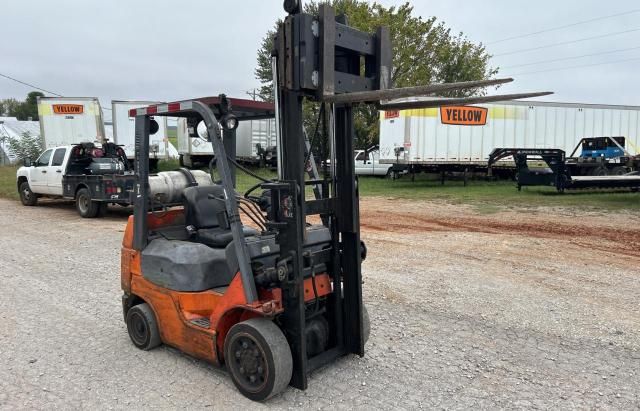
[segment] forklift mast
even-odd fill
[[[359,193],[354,161],[354,104],[373,104],[382,110],[391,107],[395,109],[469,103],[470,98],[425,100],[418,102],[388,100],[507,83],[513,79],[494,79],[393,89],[391,84],[392,52],[389,30],[380,26],[373,34],[351,28],[345,16],[336,16],[334,9],[327,4],[320,4],[318,16],[302,12],[301,0],[286,0],[283,7],[289,14],[278,27],[272,52],[276,122],[280,126],[279,157],[279,184],[264,185],[272,191],[272,224],[278,227],[281,258],[291,258],[293,276],[283,286],[285,308],[282,322],[291,346],[294,364],[291,385],[304,390],[307,385],[307,373],[348,352],[364,356],[362,284],[361,262],[367,250],[360,239]],[[321,215],[323,223],[329,227],[333,243],[331,250],[333,291],[332,306],[335,345],[320,355],[307,359],[306,352],[303,283],[305,275],[313,265],[314,256],[304,255],[303,248],[307,215]],[[330,149],[330,174],[322,183],[326,189],[316,191],[316,200],[306,200],[305,185],[318,185],[319,181],[305,180],[305,168],[308,169],[303,124],[303,103],[304,99],[320,105],[320,112],[328,114],[327,131]],[[486,102],[551,94],[544,93],[472,97],[474,102]]]
[[[281,224],[279,239],[281,257],[291,257],[293,277],[283,288],[284,300],[283,328],[287,330],[294,362],[294,370],[291,386],[306,389],[308,372],[346,353],[364,354],[362,307],[361,245],[359,225],[359,194],[354,168],[353,150],[354,132],[352,103],[327,104],[324,100],[337,94],[386,89],[390,84],[391,50],[388,30],[380,27],[375,34],[364,33],[347,26],[344,18],[336,20],[333,8],[321,4],[319,16],[301,13],[299,6],[287,9],[290,13],[279,27],[274,43],[275,83],[277,114],[281,130],[280,185],[264,186],[273,190],[272,204],[277,204],[274,216],[274,224]],[[307,215],[320,215],[330,228],[333,241],[332,262],[334,328],[336,332],[336,345],[321,355],[307,360],[305,334],[305,310],[303,290],[304,275],[314,263],[303,252]],[[329,132],[332,157],[330,163],[333,170],[327,190],[320,190],[321,196],[314,200],[305,200],[305,184],[314,184],[312,180],[305,182],[305,170],[308,166],[303,127],[303,99],[330,106],[324,108],[332,125]],[[364,73],[361,73],[361,60],[364,60]]]

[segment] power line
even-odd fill
[[[640,46],[622,49],[608,51],[595,53],[563,58],[545,60],[523,64],[508,66],[501,67],[502,69],[520,67],[535,65],[547,63],[577,59],[587,57],[602,55],[638,49],[640,49]]]
[[[556,43],[551,44],[547,45],[524,49],[517,50],[505,53],[496,54],[492,57],[495,57],[516,54],[531,51],[563,45],[576,43],[585,41],[607,37],[634,32],[640,31],[640,28],[633,29],[617,32],[611,33],[574,40]]]
[[[9,76],[4,74],[0,73],[0,76],[16,82],[36,89],[44,92],[60,97],[64,97],[61,95],[47,90],[28,83],[22,81]]]
[[[640,56],[635,58],[625,59],[621,60],[605,62],[592,64],[583,65],[579,65],[567,67],[552,69],[541,70],[528,72],[518,73],[512,74],[508,76],[518,76],[556,71],[561,71],[570,69],[581,68],[596,66],[621,63],[624,62],[640,60]]]
[[[34,85],[17,79],[4,74],[0,73],[0,77],[3,77],[16,82],[47,93],[54,95],[58,97],[65,97],[62,95],[54,92],[38,87]],[[102,107],[102,109],[112,111],[112,108]]]
[[[583,24],[592,22],[611,18],[635,13],[640,12],[640,8],[624,12],[606,16],[599,17],[591,19],[556,27],[551,28],[529,33],[505,38],[487,43],[487,45],[494,44],[510,40],[522,38],[531,36],[547,32],[554,31]]]

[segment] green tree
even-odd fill
[[[19,120],[27,120],[30,118],[34,121],[38,121],[37,98],[40,97],[44,97],[44,93],[37,91],[33,91],[28,94],[26,99],[24,102],[20,102],[13,98],[2,100],[0,102],[0,115],[15,117]]]
[[[26,158],[29,158],[34,161],[39,156],[43,149],[42,141],[39,136],[33,136],[28,132],[24,132],[21,138],[9,138],[9,149],[16,157],[19,162],[23,163]]]
[[[0,115],[4,116],[15,117],[20,113],[22,103],[14,98],[9,98],[0,101]]]
[[[392,52],[393,66],[391,77],[394,88],[445,82],[467,81],[491,78],[499,71],[489,65],[490,56],[482,44],[476,44],[467,39],[463,33],[455,34],[433,16],[427,19],[414,15],[412,5],[408,2],[396,7],[386,7],[375,2],[371,3],[363,0],[330,0],[337,14],[345,14],[348,18],[349,25],[365,32],[373,32],[378,26],[385,26],[389,28],[393,48]],[[378,142],[378,112],[373,106],[360,105],[356,108],[355,115],[356,147],[364,148]],[[256,78],[261,82],[260,97],[264,100],[272,100],[272,87],[271,52],[275,30],[270,30],[263,39],[257,57]],[[484,90],[463,90],[444,94],[441,96],[465,96],[473,94],[484,94]],[[305,12],[317,15],[319,2],[312,1],[305,5]],[[308,115],[313,111],[318,111],[306,109],[304,114]]]
[[[27,120],[30,116],[36,122],[39,118],[38,119],[37,98],[40,97],[44,97],[44,93],[37,91],[33,91],[28,94],[26,99],[23,104],[22,117],[24,118],[19,118],[19,120]]]

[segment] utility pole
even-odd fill
[[[3,136],[1,137],[0,138],[0,158],[2,162],[2,166],[6,166],[8,156],[7,156],[5,144],[7,140],[7,136]]]
[[[252,100],[256,101],[257,94],[257,90],[258,89],[254,88],[245,92],[252,97]]]

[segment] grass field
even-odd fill
[[[443,186],[434,177],[422,174],[416,176],[415,182],[406,176],[396,181],[374,177],[360,177],[360,196],[379,196],[391,198],[416,199],[458,204],[470,204],[476,207],[479,212],[490,213],[506,208],[520,208],[525,209],[538,206],[565,207],[588,209],[640,211],[640,194],[626,191],[615,192],[593,191],[584,190],[560,194],[552,187],[524,187],[521,193],[517,191],[513,182],[509,181],[490,182],[478,180],[470,181],[468,186],[464,187],[462,181],[447,180]],[[16,167],[0,167],[0,197],[18,199],[16,187]],[[259,181],[238,170],[237,177],[239,191],[243,192]],[[179,167],[177,160],[161,161],[159,165],[160,171],[173,170]],[[275,178],[274,171],[261,169],[253,171],[266,179]]]
[[[16,185],[16,175],[17,167],[5,166],[0,167],[0,197],[14,199],[18,200],[19,198]]]

